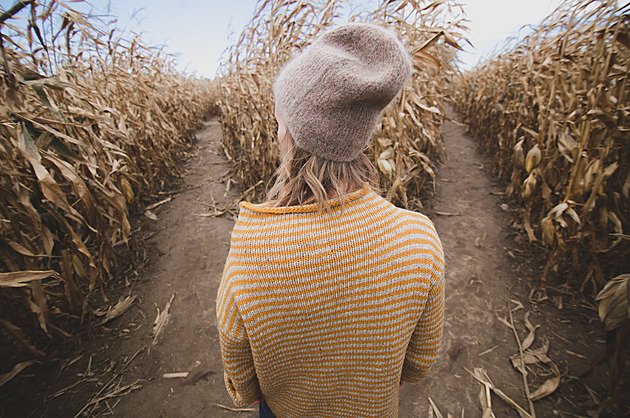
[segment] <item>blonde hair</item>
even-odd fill
[[[342,206],[346,195],[367,185],[378,192],[378,178],[376,169],[368,157],[362,152],[355,160],[348,162],[337,162],[320,157],[294,145],[285,155],[275,175],[275,183],[267,193],[267,203],[275,207],[301,205],[313,203],[317,204],[320,211],[331,210],[329,200],[338,198]]]

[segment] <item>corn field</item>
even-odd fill
[[[115,30],[104,30],[102,22],[92,20],[60,1],[20,1],[0,16],[0,136],[0,309],[0,329],[24,355],[47,359],[52,341],[59,337],[70,338],[94,317],[97,303],[102,302],[98,294],[141,244],[135,237],[128,218],[147,196],[160,190],[170,178],[178,175],[177,161],[183,157],[195,131],[216,107],[217,91],[211,82],[189,78],[177,72],[172,58],[158,49],[146,46],[136,37],[129,38]]]
[[[386,197],[396,205],[411,209],[422,208],[421,199],[435,183],[435,170],[445,152],[441,128],[445,118],[444,99],[452,97],[469,130],[480,139],[482,146],[496,155],[496,173],[507,184],[505,194],[519,210],[515,224],[522,234],[545,250],[547,257],[540,290],[551,277],[596,296],[607,331],[619,331],[615,359],[620,366],[630,335],[628,302],[630,291],[630,113],[628,76],[630,65],[630,5],[620,6],[613,0],[569,0],[522,39],[509,40],[500,52],[469,72],[458,74],[456,53],[467,40],[463,5],[451,0],[383,0],[371,11],[350,0],[260,0],[254,16],[234,45],[225,52],[216,81],[199,80],[177,72],[173,59],[160,49],[144,45],[139,37],[120,32],[58,0],[22,0],[0,15],[0,277],[0,333],[12,342],[10,362],[33,359],[48,360],[58,339],[70,339],[83,330],[109,305],[104,285],[137,259],[142,244],[129,219],[175,176],[197,129],[210,114],[221,114],[223,152],[233,163],[232,180],[246,192],[240,197],[261,201],[280,161],[274,114],[273,81],[284,64],[325,30],[346,20],[377,23],[395,32],[413,56],[414,69],[410,82],[384,113],[367,153],[379,171],[380,184]]]
[[[630,65],[630,28],[628,24],[628,5],[618,9],[615,1],[567,1],[529,35],[506,46],[504,51],[464,75],[459,86],[456,103],[470,131],[481,138],[485,147],[497,154],[497,174],[507,182],[506,195],[518,204],[520,225],[531,241],[543,242],[549,257],[542,281],[553,273],[560,275],[568,268],[564,281],[583,290],[600,290],[611,277],[630,271],[630,243],[626,233],[630,225],[630,144],[627,139],[630,128],[630,87],[628,80]]]
[[[624,369],[627,365],[627,348],[630,337],[630,237],[627,232],[630,227],[630,85],[630,45],[629,4],[620,7],[616,1],[575,0],[565,2],[526,37],[509,41],[500,53],[463,75],[456,87],[456,105],[471,132],[480,138],[482,145],[496,155],[496,172],[507,183],[506,194],[518,207],[518,226],[531,242],[541,243],[548,257],[537,292],[544,297],[545,282],[550,278],[593,295],[599,304],[599,314],[608,332],[606,357],[610,366],[609,389],[623,399]]]
[[[242,33],[236,44],[228,50],[220,68],[220,103],[223,133],[223,148],[227,157],[234,162],[234,179],[245,189],[253,191],[252,199],[260,200],[280,161],[280,155],[275,136],[273,85],[277,73],[290,58],[308,45],[319,34],[340,21],[344,12],[350,21],[372,22],[394,30],[413,56],[415,66],[411,81],[402,93],[385,112],[368,153],[379,170],[381,186],[390,200],[404,207],[413,208],[421,207],[420,196],[435,177],[434,171],[443,143],[440,129],[444,120],[443,103],[448,79],[454,72],[456,52],[465,39],[461,32],[465,29],[462,8],[458,3],[445,1],[423,2],[404,0],[382,2],[376,10],[360,10],[351,2],[337,0],[306,2],[296,2],[285,0],[268,0],[259,3],[254,17]]]

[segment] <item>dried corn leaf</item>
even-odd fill
[[[535,332],[538,327],[540,327],[540,325],[533,326],[529,320],[529,316],[530,312],[528,311],[525,315],[524,321],[527,328],[529,332],[526,338],[522,341],[521,346],[522,344],[522,349],[525,350],[529,348],[533,343],[535,339]]]
[[[31,298],[28,302],[32,312],[36,314],[39,322],[40,326],[45,333],[48,333],[48,328],[47,323],[49,319],[49,311],[48,306],[47,299],[44,293],[43,287],[41,281],[34,281],[29,284],[29,286],[31,289]]]
[[[596,298],[599,303],[598,309],[600,318],[605,324],[606,330],[609,331],[619,328],[630,320],[630,274],[622,274],[610,280],[606,285],[599,293]]]
[[[436,417],[437,418],[443,418],[443,416],[436,405],[433,400],[429,397],[428,399],[430,406],[430,414]]]
[[[168,323],[170,318],[170,311],[171,305],[175,297],[174,293],[162,311],[157,307],[157,315],[152,328],[151,335],[153,338],[153,345],[157,344],[157,341],[159,336]]]
[[[531,418],[532,416],[512,399],[508,397],[505,393],[498,388],[494,386],[487,373],[483,368],[475,368],[473,373],[466,369],[470,373],[473,378],[483,385],[482,391],[480,394],[480,400],[482,405],[484,416],[493,417],[494,415],[491,408],[490,390],[511,406],[518,413],[521,418]]]
[[[31,282],[35,280],[41,280],[46,278],[59,276],[57,272],[50,270],[45,271],[18,271],[14,272],[0,273],[0,287],[20,287],[27,286]]]
[[[100,326],[120,316],[133,306],[133,304],[137,298],[137,295],[131,295],[126,297],[122,298],[113,306],[106,312],[105,316],[99,323]]]
[[[547,396],[555,391],[559,387],[561,376],[560,371],[556,365],[547,355],[549,347],[549,342],[545,341],[541,347],[537,349],[526,349],[523,353],[523,361],[525,365],[532,364],[543,363],[551,369],[552,377],[548,379],[534,391],[530,395],[532,400],[535,401]],[[521,366],[521,358],[520,354],[516,354],[510,357],[513,367],[523,373]]]
[[[531,393],[531,397],[533,401],[539,400],[553,393],[558,387],[560,383],[560,375],[559,371],[556,366],[554,370],[554,376],[548,379],[539,387],[535,391]]]
[[[21,371],[30,366],[37,363],[36,361],[27,361],[16,364],[10,372],[0,375],[0,387],[1,387],[8,382],[18,375]]]

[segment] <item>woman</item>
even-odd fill
[[[423,379],[438,353],[442,335],[444,294],[443,249],[432,223],[423,215],[394,207],[371,189],[376,169],[364,154],[384,108],[398,95],[411,73],[411,59],[395,36],[375,25],[352,23],[328,31],[285,66],[277,78],[274,91],[279,145],[284,157],[265,204],[242,203],[217,299],[218,324],[227,388],[237,407],[260,402],[261,416],[296,417],[397,417],[399,385]]]

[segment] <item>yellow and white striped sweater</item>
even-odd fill
[[[263,397],[277,417],[397,417],[399,382],[416,382],[423,378],[436,357],[441,343],[444,312],[444,260],[442,246],[431,221],[423,215],[398,208],[366,188],[349,195],[343,208],[334,201],[331,213],[318,212],[315,205],[280,207],[243,203],[232,236],[231,245],[217,299],[217,316],[227,389],[237,406],[243,406]]]

